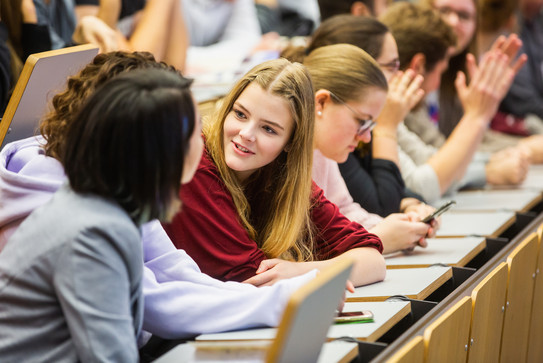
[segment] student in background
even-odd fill
[[[529,114],[534,114],[543,120],[543,76],[541,66],[543,62],[543,39],[542,41],[543,27],[542,14],[543,4],[541,1],[533,0],[522,0],[514,2],[519,8],[519,35],[523,42],[523,51],[528,55],[528,61],[526,66],[520,71],[502,105],[502,109],[515,115],[523,117]]]
[[[186,53],[189,43],[189,36],[186,29],[180,0],[75,0],[75,12],[78,24],[74,34],[74,39],[81,43],[88,41],[100,45],[102,39],[94,36],[89,30],[105,26],[115,31],[117,44],[103,47],[103,51],[123,50],[128,51],[147,51],[152,53],[157,60],[166,62],[180,70],[184,70]]]
[[[331,17],[338,15],[351,14],[357,16],[367,16],[378,17],[385,11],[388,5],[389,0],[318,0],[321,17],[321,22],[323,22]]]
[[[337,207],[325,198],[322,191],[311,180],[315,104],[312,84],[307,70],[300,64],[280,59],[262,63],[243,76],[225,98],[210,123],[205,126],[206,150],[194,179],[182,192],[185,207],[165,228],[177,247],[185,249],[197,262],[205,273],[217,278],[249,282],[259,286],[274,283],[284,278],[298,275],[314,268],[325,266],[337,256],[344,255],[352,257],[356,264],[350,279],[355,286],[383,280],[385,272],[384,260],[381,255],[382,245],[378,237],[369,233],[359,223],[351,222],[338,212]]]
[[[6,44],[10,52],[10,60],[9,77],[12,88],[15,85],[23,68],[23,64],[30,54],[46,51],[51,49],[51,42],[48,31],[46,26],[36,24],[36,16],[32,0],[8,0],[4,1],[0,1],[0,12],[2,15],[2,21],[5,25],[7,32]]]
[[[259,24],[255,5],[253,0],[176,0],[181,2],[184,19],[190,39],[187,54],[187,74],[196,78],[208,74],[217,74],[217,79],[222,74],[238,71],[239,67],[261,40],[262,36]]]
[[[438,147],[443,143],[445,137],[448,137],[459,122],[465,111],[456,88],[455,82],[458,72],[466,74],[468,83],[471,77],[469,70],[470,57],[482,58],[487,50],[481,49],[476,49],[476,37],[478,10],[477,2],[473,0],[423,0],[420,5],[435,9],[446,23],[453,29],[458,41],[450,56],[447,69],[443,72],[439,86],[438,100],[432,100],[434,104],[431,113],[433,118],[437,120],[442,135],[433,131],[421,136],[424,141]],[[518,137],[487,129],[479,146],[479,150],[489,152],[503,151],[511,158],[516,156],[515,151],[507,148],[513,147],[525,154],[532,163],[543,163],[543,137],[536,135],[525,137]],[[525,64],[516,76],[512,86],[521,79],[527,79],[526,74],[527,70],[530,66],[530,56]],[[494,109],[491,119],[507,117],[507,113],[517,113],[502,107],[503,114]],[[490,50],[504,45],[505,37],[501,36],[493,42]],[[516,34],[507,36],[507,44],[513,41],[521,45]],[[420,133],[407,120],[406,124],[413,132]],[[523,100],[534,100],[528,96],[523,96]],[[515,103],[521,105],[525,101]],[[502,182],[508,178],[501,178]],[[522,47],[520,51],[526,51]],[[516,184],[512,180],[510,184]],[[520,78],[516,77],[520,74]]]
[[[148,340],[150,333],[158,337],[173,339],[185,338],[199,334],[261,326],[276,326],[280,320],[283,309],[291,293],[314,276],[314,272],[292,279],[284,280],[273,286],[258,289],[252,285],[218,281],[202,273],[194,261],[183,251],[175,248],[158,221],[154,220],[142,226],[143,256],[144,265],[143,282],[144,306],[143,333],[140,339],[141,345]],[[29,213],[48,201],[67,179],[59,160],[66,141],[66,130],[83,103],[97,88],[116,75],[138,69],[148,70],[157,69],[166,70],[171,68],[156,61],[150,53],[135,53],[113,52],[99,55],[79,73],[69,79],[65,90],[53,97],[52,110],[40,125],[43,137],[37,136],[7,144],[0,153],[0,194],[2,198],[0,209],[0,249]],[[160,344],[153,344],[151,348],[145,346],[145,355],[153,358],[156,345],[160,349]],[[196,298],[200,303],[193,305]]]
[[[11,42],[19,57],[24,62],[29,54],[80,44],[91,43],[99,47],[101,52],[106,52],[118,50],[131,51],[149,51],[159,60],[166,61],[179,69],[183,69],[188,45],[188,38],[184,24],[179,0],[150,0],[142,12],[140,19],[129,36],[125,36],[115,27],[111,27],[98,17],[90,15],[84,16],[79,19],[76,16],[74,0],[57,0],[53,1],[35,0],[7,0],[2,2],[2,11],[10,14],[7,24],[9,29]],[[104,0],[105,5],[118,0]]]
[[[3,333],[0,339],[0,353],[3,359],[10,361],[42,360],[47,361],[99,361],[138,362],[136,338],[140,332],[143,318],[142,273],[142,246],[138,227],[152,219],[169,220],[179,207],[178,192],[181,184],[189,181],[193,175],[202,151],[199,122],[195,118],[194,104],[189,89],[190,81],[171,71],[147,70],[123,75],[106,83],[92,95],[73,118],[66,132],[67,137],[60,156],[69,183],[60,188],[50,201],[34,211],[20,226],[0,255],[0,326]]]
[[[387,80],[389,88],[385,105],[376,120],[376,125],[372,131],[371,143],[359,146],[347,159],[344,163],[339,163],[340,170],[354,201],[370,212],[385,217],[391,213],[416,211],[423,218],[428,212],[417,198],[409,198],[399,168],[399,152],[397,142],[397,128],[411,108],[418,103],[423,95],[420,85],[423,78],[412,71],[403,72],[399,70],[399,62],[396,44],[393,37],[385,25],[371,17],[348,15],[338,15],[325,20],[314,33],[307,47],[286,49],[283,54],[287,57],[299,57],[301,62],[305,55],[322,46],[345,43],[354,45],[364,50],[377,61]],[[339,203],[332,198],[332,202]]]
[[[359,223],[382,239],[385,254],[413,247],[418,243],[425,247],[425,235],[434,233],[428,224],[417,222],[433,211],[433,207],[429,207],[419,216],[415,214],[393,214],[384,219],[363,209],[360,204],[354,202],[339,171],[338,163],[344,162],[360,142],[369,143],[371,139],[371,129],[387,98],[387,81],[375,60],[362,50],[352,45],[337,44],[329,46],[314,47],[303,61],[309,71],[316,90],[315,95],[316,112],[314,161],[312,176],[316,184],[323,189],[325,196],[338,207],[341,213],[351,220]],[[300,48],[298,52],[305,54],[306,49]],[[342,54],[342,58],[337,58],[336,54]],[[363,189],[365,185],[358,185]]]
[[[516,74],[525,61],[524,56],[514,62],[515,57],[520,45],[514,38],[486,54],[478,68],[473,57],[468,58],[468,69],[472,81],[467,86],[465,73],[459,73],[456,84],[465,112],[455,130],[439,149],[430,144],[424,137],[415,135],[400,124],[398,138],[399,145],[408,157],[400,160],[402,175],[408,187],[429,202],[433,202],[449,190],[453,191],[466,184],[484,185],[487,181],[497,184],[520,183],[526,175],[528,164],[520,152],[514,155],[503,154],[491,156],[498,157],[503,161],[494,164],[498,170],[490,169],[482,155],[473,162],[474,156],[491,119]],[[405,2],[401,2],[390,6],[381,19],[390,29],[397,43],[401,69],[410,69],[424,76],[422,87],[426,94],[436,90],[439,86],[442,72],[446,69],[448,60],[447,54],[455,45],[455,35],[446,23],[432,10]],[[419,130],[430,133],[436,128],[429,119],[427,112],[419,106],[406,117],[406,124],[411,117],[421,124]],[[502,176],[499,180],[495,175]]]
[[[474,41],[476,41],[476,54],[481,54],[491,49],[496,40],[501,36],[506,36],[517,32],[517,18],[518,2],[515,0],[478,0],[478,15],[477,27]],[[543,123],[542,119],[531,112],[516,113],[512,114],[504,111],[504,106],[508,101],[507,94],[500,106],[499,110],[493,119],[490,126],[492,130],[512,135],[521,136],[526,136],[543,133]],[[530,57],[528,57],[528,62],[519,72],[515,79],[508,94],[515,88],[518,81],[529,67],[530,61]],[[522,51],[527,48],[524,45]]]

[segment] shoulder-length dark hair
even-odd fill
[[[80,193],[90,193],[114,200],[129,214],[134,222],[139,224],[155,218],[164,220],[176,203],[182,175],[184,159],[189,147],[189,141],[195,127],[195,113],[193,101],[189,88],[191,81],[174,71],[150,69],[127,72],[105,83],[93,93],[69,123],[65,147],[61,158],[72,189]]]

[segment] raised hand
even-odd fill
[[[396,129],[399,123],[402,122],[411,109],[420,102],[424,95],[424,91],[420,88],[423,81],[423,76],[415,74],[414,70],[409,69],[404,72],[399,71],[390,79],[386,102],[380,114],[376,120],[378,127],[386,125]]]
[[[466,115],[478,118],[487,123],[489,122],[496,112],[499,104],[508,91],[516,75],[527,59],[526,54],[516,58],[518,52],[522,45],[521,41],[516,35],[512,35],[507,38],[501,37],[495,42],[491,50],[484,54],[479,66],[478,67],[475,58],[472,54],[468,54],[466,59],[468,72],[471,79],[469,86],[466,83],[466,76],[463,72],[459,72],[455,81],[455,85]]]

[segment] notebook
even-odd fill
[[[24,67],[10,99],[5,112],[0,122],[0,150],[8,143],[37,134],[39,122],[48,110],[48,105],[52,97],[64,88],[68,77],[77,73],[98,54],[98,47],[88,44],[34,54],[30,55],[26,61]]]

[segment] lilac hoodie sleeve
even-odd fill
[[[172,339],[192,336],[198,334],[261,326],[274,326],[278,325],[287,301],[291,294],[301,286],[316,276],[316,270],[294,278],[281,281],[272,286],[257,288],[252,285],[234,282],[222,282],[202,273],[194,261],[182,250],[177,250],[158,222],[154,221],[142,227],[145,265],[143,282],[144,302],[144,320],[143,329],[164,338]]]

